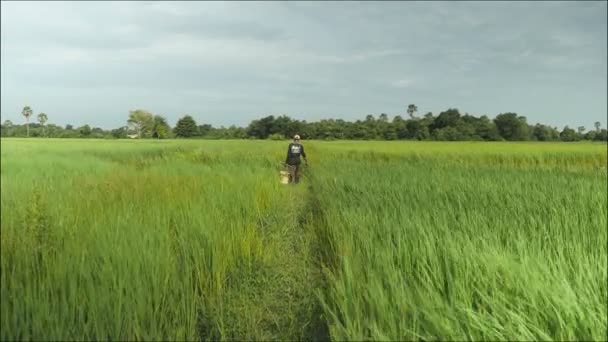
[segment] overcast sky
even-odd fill
[[[414,102],[422,114],[431,111],[436,114],[451,107],[471,114],[492,116],[509,111],[525,115],[530,123],[592,127],[596,120],[606,127],[607,105],[607,2],[582,2],[214,2],[1,2],[1,120],[24,121],[20,113],[24,105],[31,105],[35,114],[46,111],[50,123],[80,125],[86,123],[108,129],[125,125],[129,110],[141,108],[165,116],[172,126],[183,114],[191,114],[199,124],[244,125],[261,116],[282,114],[311,121],[329,117],[354,120],[382,113],[405,116],[406,105]]]

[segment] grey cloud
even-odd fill
[[[478,110],[490,115],[516,107],[533,120],[552,121],[559,125],[575,120],[556,94],[572,91],[587,121],[602,119],[606,116],[606,2],[376,2],[134,2],[2,3],[2,113],[17,113],[23,101],[43,103],[51,118],[77,118],[85,107],[94,118],[96,113],[116,113],[103,119],[110,128],[123,122],[121,115],[136,105],[165,113],[171,122],[185,112],[197,113],[206,120],[216,120],[217,124],[244,123],[258,115],[279,111],[310,118],[334,115],[356,118],[363,113],[384,112],[402,114],[404,103],[416,102],[423,111],[436,111],[448,106],[469,106],[462,109],[473,113]],[[57,99],[73,98],[71,107]]]

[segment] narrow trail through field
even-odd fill
[[[325,287],[320,265],[321,248],[317,226],[319,221],[319,212],[315,208],[312,181],[309,170],[305,170],[301,184],[281,186],[283,200],[277,213],[269,213],[257,223],[256,231],[260,234],[264,250],[264,258],[251,267],[245,267],[234,274],[235,278],[229,283],[229,289],[222,300],[224,327],[220,327],[222,339],[233,340],[294,340],[329,341],[329,334],[327,324],[323,318],[318,294]],[[202,339],[215,339],[219,336],[206,336],[202,333]]]

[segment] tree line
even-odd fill
[[[568,142],[584,140],[595,141],[608,141],[607,129],[600,127],[600,123],[596,122],[593,129],[588,130],[582,126],[575,129],[566,126],[562,129],[543,124],[529,125],[526,117],[510,112],[498,114],[492,119],[485,115],[478,117],[466,113],[462,115],[458,109],[451,108],[436,115],[430,112],[422,116],[417,115],[418,107],[412,104],[407,107],[407,120],[398,115],[389,120],[388,115],[383,113],[378,116],[368,115],[363,120],[347,121],[340,119],[325,119],[315,122],[293,119],[286,115],[277,116],[271,115],[251,121],[246,127],[214,127],[209,124],[198,124],[191,115],[185,115],[179,119],[174,127],[170,126],[164,116],[138,109],[130,112],[125,125],[111,130],[85,125],[76,128],[69,124],[64,127],[47,123],[48,115],[42,112],[36,116],[38,123],[29,123],[34,111],[28,106],[24,107],[22,113],[26,122],[22,125],[17,125],[6,119],[0,126],[2,137],[96,138],[115,139],[133,138],[150,139],[187,138],[230,139],[263,139],[282,140],[298,134],[304,139],[337,140],[425,140],[448,141],[564,141]]]

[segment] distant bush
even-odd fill
[[[284,140],[286,139],[284,135],[283,134],[275,133],[276,134],[271,134],[268,139],[271,140]]]

